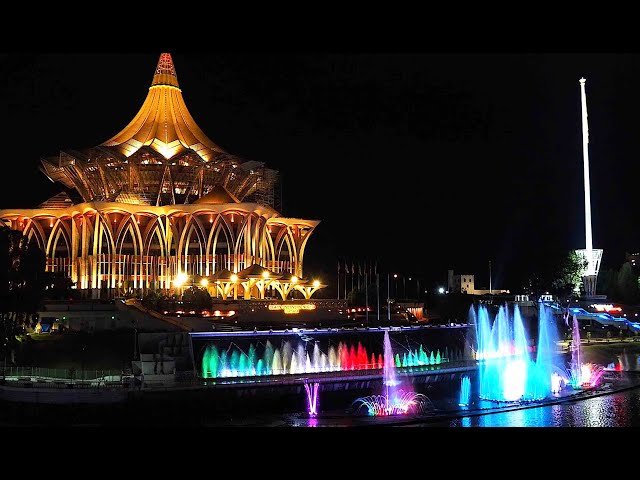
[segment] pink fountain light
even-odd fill
[[[307,402],[308,412],[309,416],[313,417],[317,415],[318,411],[318,396],[319,384],[320,383],[316,382],[310,385],[306,382],[304,385],[307,397]]]
[[[598,383],[604,373],[603,367],[599,365],[588,363],[584,363],[581,367],[581,385],[584,387],[595,387]]]
[[[416,414],[422,414],[434,407],[425,395],[411,391],[405,391],[400,388],[400,382],[396,375],[393,351],[390,342],[389,333],[387,330],[384,335],[383,382],[383,387],[384,393],[380,395],[373,395],[356,399],[353,403],[356,415],[363,410],[370,416],[382,416]]]

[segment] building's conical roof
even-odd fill
[[[217,280],[228,281],[235,274],[227,269],[223,269],[218,271],[211,277],[214,281]]]
[[[116,147],[120,152],[128,157],[145,145],[149,146],[168,159],[188,149],[192,149],[206,161],[212,160],[219,154],[227,153],[207,137],[197,125],[186,107],[179,85],[172,59],[170,53],[162,53],[159,60],[148,95],[140,110],[131,122],[119,133],[101,145],[105,146]]]
[[[220,185],[214,185],[212,189],[205,195],[198,199],[193,202],[193,204],[213,204],[220,205],[218,204],[240,203],[240,201],[227,190],[224,186]]]
[[[279,274],[254,263],[250,266],[242,270],[237,274],[239,278],[254,278],[258,277],[262,278],[264,272],[268,272],[268,278],[280,278]]]

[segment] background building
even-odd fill
[[[447,291],[450,293],[463,293],[475,295],[496,294],[510,293],[510,291],[505,289],[476,289],[475,284],[474,275],[470,274],[454,274],[454,270],[450,269],[448,272],[448,284]]]
[[[448,286],[447,288],[448,292],[462,293],[466,293],[473,294],[474,290],[474,275],[468,274],[454,274],[454,270],[449,269],[448,272]]]

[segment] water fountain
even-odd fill
[[[511,318],[506,306],[500,307],[493,323],[490,322],[488,310],[483,306],[479,307],[477,317],[472,307],[469,315],[477,318],[476,325],[477,347],[476,358],[480,361],[479,370],[480,398],[489,400],[502,401],[540,400],[552,393],[553,373],[561,372],[560,363],[556,350],[556,344],[558,337],[552,313],[541,304],[539,310],[539,321],[537,351],[535,359],[531,358],[528,338],[518,306],[516,304]]]
[[[582,363],[581,340],[579,323],[575,314],[573,315],[572,332],[571,359],[570,367],[568,373],[568,383],[575,389],[589,388],[596,387],[605,371],[602,366],[597,365],[590,363]]]
[[[353,403],[354,407],[354,413],[357,414],[364,408],[368,415],[373,416],[405,415],[409,413],[415,414],[419,414],[423,413],[432,407],[430,400],[425,395],[400,389],[400,383],[396,376],[397,355],[395,358],[393,352],[391,345],[388,331],[386,331],[384,337],[384,350],[383,383],[384,394],[380,395],[373,395],[356,399]]]
[[[307,410],[310,417],[316,416],[318,412],[318,393],[320,384],[317,382],[311,384],[311,386],[306,381],[303,387],[305,387],[307,402]]]
[[[466,375],[462,377],[461,382],[460,395],[459,402],[459,406],[468,406],[470,401],[470,394],[471,390],[470,377]]]
[[[320,372],[333,372],[383,368],[383,354],[369,351],[360,341],[349,343],[340,340],[337,345],[331,344],[323,352],[318,342],[301,342],[295,345],[289,340],[284,341],[276,349],[268,339],[265,345],[251,343],[246,351],[233,343],[224,348],[213,343],[207,344],[203,350],[201,362],[201,374],[204,379],[217,378],[244,377],[315,373]],[[391,358],[397,368],[404,368],[444,364],[450,359],[440,353],[440,349],[428,353],[421,343],[417,349],[407,348],[402,357],[398,354]]]

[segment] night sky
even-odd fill
[[[172,53],[185,102],[202,130],[222,148],[247,160],[260,161],[281,172],[284,216],[323,220],[308,243],[304,273],[335,281],[336,259],[379,260],[379,270],[421,276],[429,286],[444,282],[447,268],[476,275],[476,288],[488,285],[488,261],[493,261],[493,288],[515,288],[526,273],[553,251],[584,248],[584,220],[579,77],[587,78],[594,247],[604,249],[603,268],[621,266],[625,251],[640,250],[634,168],[637,159],[640,99],[636,93],[640,67],[640,54],[239,54],[191,54],[184,52]],[[0,191],[0,207],[33,207],[61,190],[38,171],[39,159],[69,147],[79,149],[98,145],[122,129],[134,117],[145,98],[161,51],[140,54],[0,55],[0,102],[3,106],[3,187]]]

